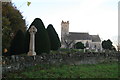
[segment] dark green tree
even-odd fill
[[[13,5],[12,3],[6,2],[2,2],[2,47],[3,49],[2,50],[5,48],[9,49],[10,45],[10,43],[14,35],[16,35],[16,33],[20,28],[24,33],[26,30],[25,18],[24,20],[23,17],[20,11],[14,6]]]
[[[10,22],[7,18],[3,17],[2,20],[3,23],[1,24],[5,27],[3,28],[2,29],[2,47],[3,49],[6,48],[8,49],[10,46],[10,42],[12,37],[10,36],[11,30],[10,26]]]
[[[102,48],[108,50],[112,50],[113,45],[112,44],[111,40],[110,39],[102,41]]]
[[[29,50],[30,37],[29,30],[31,27],[31,26],[35,26],[37,29],[37,31],[35,35],[35,50],[37,54],[45,53],[49,53],[50,51],[50,43],[48,34],[43,23],[41,19],[37,18],[35,19],[34,20],[30,26],[26,33],[26,44],[25,42],[26,48],[26,52],[30,51]]]
[[[49,37],[51,46],[51,50],[58,50],[59,49],[61,45],[59,37],[57,33],[52,24],[49,24],[46,30],[47,30]]]
[[[83,43],[82,42],[78,42],[73,46],[77,49],[84,49],[85,47]]]
[[[21,31],[23,30],[18,30],[15,36],[11,42],[10,50],[10,54],[13,55],[17,55],[25,53],[25,45],[24,47],[25,41],[25,36],[23,32]]]

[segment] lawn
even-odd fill
[[[48,64],[37,65],[33,67],[26,68],[25,70],[21,71],[17,71],[13,73],[8,73],[4,75],[7,78],[118,78],[118,63],[114,62],[109,63],[111,62],[107,63],[103,63],[95,64],[89,64],[73,65],[46,65]]]

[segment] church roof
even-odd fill
[[[81,33],[73,32],[69,32],[70,36],[70,39],[73,40],[91,40],[91,38],[88,33]]]
[[[92,39],[92,42],[101,42],[101,40],[99,36],[100,35],[90,35]]]
[[[85,33],[73,32],[69,32],[70,35],[69,36],[70,39],[73,40],[92,40],[92,42],[101,42],[101,40],[99,36],[100,35],[89,35],[89,33]]]

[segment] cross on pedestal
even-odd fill
[[[30,38],[30,42],[29,49],[28,56],[35,56],[36,54],[35,49],[34,45],[35,47],[35,34],[37,31],[36,27],[35,26],[31,26],[30,30],[29,28]]]

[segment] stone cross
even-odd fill
[[[29,28],[30,38],[30,42],[29,49],[28,56],[35,56],[36,55],[35,48],[35,34],[37,31],[37,30],[35,26],[31,26],[30,30]]]

